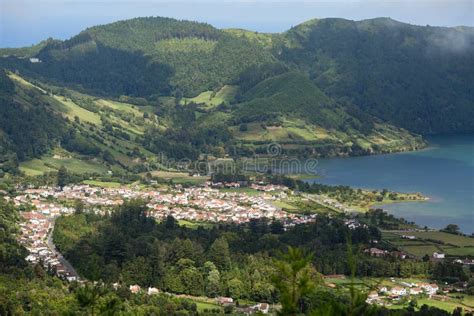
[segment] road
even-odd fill
[[[52,218],[52,228],[47,238],[47,245],[54,255],[56,255],[59,261],[62,263],[66,270],[71,276],[75,276],[79,281],[79,276],[77,272],[76,272],[74,268],[68,260],[57,250],[55,245],[54,245],[52,236],[54,231],[55,223],[56,218]]]

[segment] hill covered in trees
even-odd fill
[[[7,75],[2,75],[2,116],[1,150],[7,154],[2,158],[9,168],[18,161],[41,157],[57,148],[119,164],[122,169],[138,158],[143,162],[147,156],[164,152],[168,157],[197,159],[201,154],[243,156],[265,153],[267,144],[279,142],[284,154],[303,157],[318,156],[355,155],[411,150],[424,146],[423,140],[414,133],[474,132],[472,89],[474,60],[473,29],[468,27],[448,28],[415,26],[383,18],[355,22],[341,19],[310,20],[280,34],[264,34],[238,29],[220,30],[208,24],[157,17],[139,18],[92,27],[65,41],[49,39],[31,47],[16,49],[0,49],[0,66],[19,78],[12,89]],[[25,81],[44,89],[42,98],[29,98],[24,86]],[[19,117],[25,118],[31,133],[21,135],[14,130],[23,129]],[[24,106],[6,106],[14,102]],[[51,122],[45,127],[46,116]]]
[[[473,130],[472,122],[468,119],[473,113],[470,84],[474,78],[471,70],[474,65],[473,28],[466,27],[450,28],[408,25],[386,18],[357,21],[338,19],[310,20],[280,34],[263,34],[242,30],[219,30],[208,24],[152,17],[132,19],[89,28],[66,41],[49,40],[27,49],[3,49],[1,63],[4,67],[17,68],[29,75],[38,76],[57,83],[75,86],[96,94],[141,96],[166,95],[193,97],[205,91],[217,91],[226,84],[238,84],[243,92],[260,81],[287,71],[299,70],[309,76],[310,80],[329,97],[346,106],[353,106],[367,113],[419,133],[468,132]],[[43,62],[33,64],[17,57],[37,57]],[[291,109],[298,105],[285,99],[279,104]]]
[[[364,111],[377,116],[385,120],[419,133],[460,132],[473,131],[474,126],[472,120],[466,119],[474,114],[472,90],[474,59],[474,28],[470,27],[451,28],[409,25],[387,18],[377,18],[358,22],[340,19],[312,20],[297,26],[284,33],[282,42],[276,48],[280,60],[305,71],[315,83],[329,95],[340,101],[354,104]]]

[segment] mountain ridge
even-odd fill
[[[154,152],[163,150],[170,155],[197,157],[208,152],[218,157],[227,154],[251,155],[262,151],[268,142],[280,142],[289,154],[299,156],[323,156],[365,154],[417,149],[423,146],[416,133],[474,132],[472,92],[474,57],[474,27],[451,28],[415,26],[385,18],[356,21],[335,18],[310,20],[281,33],[261,33],[240,29],[218,29],[209,24],[156,17],[131,19],[88,28],[66,41],[46,40],[33,47],[20,49],[0,49],[0,67],[17,74],[31,82],[55,88],[55,95],[84,94],[84,98],[131,102],[153,110],[140,111],[154,114],[157,121],[166,122],[168,128],[147,123],[144,135],[132,135],[132,141]],[[107,115],[96,102],[80,102],[79,107]]]

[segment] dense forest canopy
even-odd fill
[[[340,19],[326,19],[309,21],[293,28],[284,34],[286,42],[279,49],[281,59],[308,72],[313,81],[330,96],[353,103],[365,111],[413,131],[424,133],[458,131],[473,131],[472,121],[466,118],[474,114],[472,90],[474,59],[474,28],[462,28],[422,27],[402,23],[386,18],[379,18],[357,22]]]

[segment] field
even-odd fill
[[[108,182],[92,180],[87,180],[83,181],[83,183],[88,185],[100,187],[105,188],[120,188],[121,186],[121,184],[117,182]]]
[[[297,207],[287,202],[280,200],[276,200],[278,201],[273,201],[272,204],[276,207],[283,209],[289,210],[290,211],[297,210]]]
[[[352,279],[348,277],[344,278],[328,278],[324,279],[326,285],[336,286],[338,288],[349,289],[352,284],[357,289],[366,292],[371,291],[382,286],[392,287],[403,283],[401,282],[410,283],[421,283],[429,281],[424,279],[404,278],[399,278],[392,280],[385,278],[356,278]],[[446,299],[446,301],[442,301],[431,298],[423,297],[417,298],[418,306],[420,307],[424,304],[431,306],[435,306],[441,309],[451,312],[456,308],[459,307],[469,310],[474,310],[474,296],[465,295],[463,294],[451,294]],[[387,305],[388,308],[393,309],[403,308],[408,306],[408,303]]]
[[[182,172],[160,171],[153,171],[151,172],[152,176],[158,177],[166,180],[170,180],[174,183],[180,184],[184,183],[195,184],[199,184],[204,183],[204,182],[209,180],[209,177],[205,176],[194,176],[187,174],[189,173]]]
[[[383,240],[408,253],[420,257],[427,255],[431,255],[435,252],[442,252],[449,256],[474,256],[474,238],[446,233],[438,231],[418,231],[414,232],[383,232]],[[403,235],[411,235],[416,237],[416,240],[402,239],[401,236]]]
[[[71,100],[61,96],[54,96],[55,99],[61,103],[66,107],[66,115],[73,121],[76,116],[82,121],[87,122],[98,126],[101,125],[101,121],[100,116],[96,113],[87,110],[83,108],[71,101]]]
[[[220,310],[223,308],[219,306],[219,305],[211,303],[203,302],[199,301],[195,301],[197,308],[197,310],[201,313],[205,312],[207,309],[207,311],[215,309],[219,309]]]
[[[425,298],[418,300],[418,305],[420,306],[424,304],[437,307],[438,308],[451,312],[455,309],[459,307],[470,310],[470,311],[474,310],[474,307],[470,307],[465,304],[463,300],[455,300],[441,301],[433,299]]]
[[[109,170],[102,164],[94,161],[90,161],[82,160],[72,157],[56,159],[56,158],[49,156],[44,156],[40,159],[35,159],[23,162],[20,165],[20,170],[26,173],[26,175],[33,176],[41,175],[47,172],[58,170],[61,166],[65,166],[68,170],[74,173],[95,173],[104,174]]]
[[[226,85],[216,92],[212,91],[206,91],[193,98],[184,98],[180,103],[184,104],[192,102],[201,105],[203,105],[202,108],[209,109],[213,108],[221,104],[228,104],[233,101],[237,92],[238,88],[236,86]]]
[[[412,232],[409,234],[418,237],[416,238],[436,240],[444,242],[446,244],[450,244],[461,247],[474,247],[474,238],[466,237],[467,236],[456,235],[438,231],[422,231],[418,232]]]
[[[40,90],[41,92],[46,94],[47,92],[43,89],[39,87],[32,84],[18,75],[13,73],[9,73],[8,76],[12,79],[18,82],[24,86],[31,88]]]
[[[102,107],[109,108],[116,110],[124,111],[125,112],[130,113],[137,116],[141,116],[143,113],[136,108],[136,106],[126,103],[119,102],[110,100],[100,99],[95,102],[95,103],[100,106]]]
[[[257,190],[250,188],[223,188],[225,189],[220,189],[221,192],[238,193],[250,195],[257,195],[261,194],[261,192]]]
[[[282,125],[276,126],[263,126],[259,123],[251,123],[247,124],[247,131],[240,131],[238,126],[233,128],[233,133],[235,134],[236,138],[249,141],[285,141],[289,142],[300,141],[314,141],[335,139],[333,135],[329,131],[317,126],[307,124],[307,123],[300,119],[294,119],[284,118]]]
[[[178,223],[181,226],[188,227],[186,228],[196,229],[199,227],[208,228],[212,228],[213,224],[209,222],[197,222],[185,220],[179,220]]]
[[[280,199],[270,202],[276,207],[289,212],[298,213],[331,213],[335,211],[329,208],[314,201],[310,199],[300,196],[291,196],[285,199]]]

